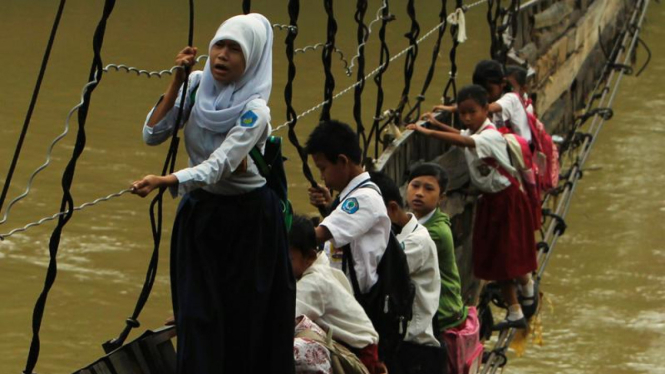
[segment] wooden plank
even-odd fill
[[[548,79],[542,80],[539,91],[539,100],[537,104],[537,113],[545,113],[550,106],[567,90],[579,72],[582,65],[592,50],[597,46],[598,40],[598,28],[604,29],[608,25],[616,20],[626,5],[621,1],[596,1],[590,6],[588,11],[583,18],[578,21],[576,35],[576,44],[580,43],[579,49],[568,58],[563,65],[554,72]],[[541,59],[552,59],[551,53],[558,53],[558,48],[554,52],[551,50]]]

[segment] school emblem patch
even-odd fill
[[[253,111],[249,110],[241,116],[240,123],[242,127],[253,127],[256,122],[258,118],[258,117]]]
[[[345,200],[342,205],[342,210],[347,213],[349,214],[353,214],[359,210],[359,204],[356,198],[350,198],[346,200]]]

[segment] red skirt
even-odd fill
[[[502,173],[510,179],[512,183],[508,188],[496,193],[486,193],[481,196],[477,205],[474,224],[473,241],[473,256],[474,275],[478,278],[486,280],[509,280],[524,275],[537,269],[537,262],[535,246],[534,224],[527,196],[519,189],[516,179]]]

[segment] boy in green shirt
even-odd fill
[[[467,316],[468,310],[464,305],[461,294],[461,283],[455,257],[455,249],[451,229],[451,223],[449,217],[439,209],[440,203],[445,196],[445,191],[448,180],[446,173],[438,164],[430,163],[424,163],[414,168],[408,177],[407,198],[408,205],[420,224],[426,227],[437,248],[440,274],[441,278],[441,290],[435,328],[437,328],[440,336],[445,330],[459,326],[464,322]]]

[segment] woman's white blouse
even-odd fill
[[[270,119],[270,111],[265,101],[261,99],[252,100],[246,106],[234,127],[226,134],[217,133],[188,122],[193,103],[192,96],[193,88],[198,86],[202,74],[198,70],[190,75],[186,102],[180,127],[184,127],[185,146],[189,157],[189,167],[174,173],[179,182],[178,186],[170,191],[175,195],[183,195],[188,192],[200,188],[212,193],[226,195],[236,195],[246,193],[263,186],[265,182],[248,154],[254,146],[258,145],[259,149],[263,150],[267,139],[271,132]],[[149,145],[159,145],[171,137],[177,118],[182,91],[182,87],[174,106],[163,119],[152,128],[146,125],[154,110],[154,106],[147,117],[143,129],[143,139]],[[240,173],[233,173],[245,158],[248,162],[247,171]]]

